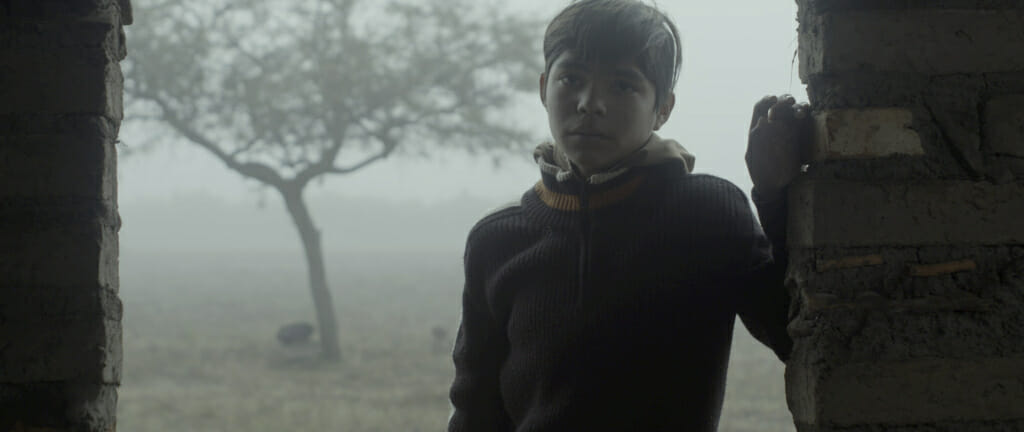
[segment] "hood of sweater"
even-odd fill
[[[687,172],[692,172],[696,157],[675,140],[661,139],[655,135],[648,142],[630,154],[601,172],[593,174],[586,179],[586,183],[590,185],[599,185],[610,181],[620,176],[632,168],[656,165],[671,161],[681,161],[685,166]],[[552,176],[559,184],[582,179],[577,170],[564,152],[551,142],[544,142],[534,150],[534,158],[542,173]]]
[[[696,158],[676,141],[663,139],[654,134],[651,140],[635,151],[609,167],[584,179],[566,155],[554,143],[546,142],[537,147],[534,152],[534,158],[541,170],[542,178],[535,186],[535,190],[545,204],[558,210],[573,211],[581,208],[580,195],[584,189],[590,192],[589,208],[600,208],[621,200],[633,193],[644,180],[644,171],[657,166],[670,166],[690,173]]]

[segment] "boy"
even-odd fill
[[[765,236],[742,191],[715,176],[689,174],[694,159],[677,143],[653,134],[669,119],[675,100],[672,91],[681,63],[679,38],[674,24],[661,12],[636,0],[581,0],[570,5],[551,21],[544,38],[545,70],[540,79],[540,94],[555,142],[538,148],[534,154],[543,177],[516,205],[486,216],[470,232],[465,253],[465,284],[462,319],[453,356],[457,372],[449,394],[454,408],[448,431],[715,431],[721,407],[734,319],[738,313],[750,331],[785,361],[792,343],[785,331],[788,299],[782,284],[785,263],[783,191],[797,171],[792,125],[806,108],[768,97],[757,105],[747,160],[755,186],[755,201],[770,235]]]

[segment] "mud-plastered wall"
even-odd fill
[[[788,286],[793,297],[790,331],[796,343],[786,374],[788,402],[799,431],[811,431],[1024,431],[1024,2],[988,0],[798,0],[800,72],[814,107],[814,135],[808,171],[790,191],[789,234],[791,257]]]
[[[121,376],[121,304],[118,298],[118,217],[116,195],[116,141],[122,114],[122,78],[119,65],[126,53],[122,26],[130,21],[128,0],[0,0],[0,431],[115,431],[116,388]]]

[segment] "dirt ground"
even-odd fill
[[[458,321],[462,278],[460,253],[420,253],[328,254],[329,277],[340,322],[342,362],[327,366],[309,360],[302,350],[284,351],[273,338],[279,325],[295,321],[314,321],[302,260],[298,253],[250,254],[169,254],[124,252],[122,256],[121,296],[124,302],[124,375],[119,397],[118,429],[125,432],[286,431],[407,432],[444,431],[448,413],[447,390],[454,372],[448,352],[435,341],[435,326],[453,336]],[[721,431],[793,432],[794,428],[785,403],[782,364],[737,325]]]

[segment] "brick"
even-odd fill
[[[90,199],[113,198],[116,193],[116,151],[114,134],[104,134],[100,129],[88,131],[72,132],[57,134],[32,134],[0,136],[0,199],[7,197],[36,197],[57,196]]]
[[[914,311],[877,311],[866,313],[862,325],[842,341],[848,350],[848,357],[844,359],[834,359],[840,362],[902,361],[907,359],[985,357],[1024,357],[1024,347],[1020,343],[1024,335],[1024,320],[1018,314],[1024,303],[1005,294],[1009,288],[989,288],[1000,301],[985,312],[945,311],[930,312]],[[934,297],[921,297],[922,302],[968,303],[975,300],[965,297]]]
[[[1024,321],[1017,312],[1024,303],[1006,294],[1006,289],[990,288],[999,300],[992,301],[979,296],[946,297],[926,296],[905,300],[888,300],[876,295],[876,301],[856,305],[863,297],[845,303],[845,308],[824,308],[814,304],[820,295],[801,295],[798,319],[791,324],[791,333],[797,341],[803,341],[798,349],[808,349],[826,358],[819,360],[814,364],[841,365],[852,362],[893,361],[927,358],[962,358],[966,356],[989,357],[1024,357],[1024,346],[1019,342],[1024,336]],[[970,310],[971,304],[989,302],[986,310]],[[938,309],[949,305],[947,310]]]
[[[0,238],[4,239],[4,247],[0,251],[0,285],[11,286],[54,286],[59,287],[78,286],[85,283],[116,290],[119,284],[117,266],[119,249],[117,238],[120,222],[113,200],[35,199],[9,199],[0,199]]]
[[[7,283],[4,289],[5,300],[0,306],[0,319],[24,324],[56,321],[81,320],[93,317],[102,317],[108,320],[120,321],[122,317],[122,305],[115,289],[85,283],[75,286],[25,286]]]
[[[1018,305],[1024,305],[1024,258],[1013,258],[1013,248],[1002,246],[965,247],[959,244],[933,247],[888,247],[876,255],[867,255],[871,250],[849,250],[840,256],[841,248],[822,256],[817,249],[794,249],[790,255],[790,268],[800,273],[799,279],[793,280],[794,296],[801,300],[800,310],[810,318],[821,312],[852,310],[866,312],[883,311],[899,317],[899,324],[918,323],[917,318],[908,318],[914,314],[924,314],[921,326],[927,323],[947,329],[932,335],[937,338],[956,333],[951,328],[969,323],[968,315],[964,315],[965,321],[954,321],[943,315],[928,315],[935,312],[982,313],[987,321],[975,324],[983,326],[994,325],[991,329],[996,339],[992,340],[972,334],[972,341],[986,341],[992,349],[999,348],[998,338],[1007,337],[1011,329],[1019,329],[1019,336],[1024,339],[1024,320],[991,324],[1005,314],[1016,314]],[[908,332],[917,335],[931,334],[921,327]],[[891,341],[894,331],[879,331]]]
[[[1020,0],[902,0],[898,1],[888,0],[797,0],[799,7],[803,10],[819,13],[835,11],[866,10],[893,10],[922,9],[1017,9],[1021,7]]]
[[[1024,71],[1019,71],[1015,72],[995,73],[988,73],[984,74],[986,94],[990,97],[994,95],[1003,95],[1024,94]]]
[[[49,114],[92,114],[118,120],[122,119],[122,89],[123,77],[117,60],[108,60],[103,52],[8,50],[0,52],[0,97],[5,103],[0,106],[0,115],[17,113],[22,114],[38,113]]]
[[[121,27],[111,23],[97,22],[85,22],[43,21],[39,22],[11,21],[0,27],[0,55],[8,61],[20,62],[24,59],[45,54],[50,57],[58,56],[66,58],[73,58],[93,62],[101,62],[107,60],[123,60],[126,54],[125,37]]]
[[[843,299],[833,294],[808,294],[803,298],[805,309],[810,313],[816,313],[840,310],[869,311],[883,311],[889,313],[901,313],[906,312],[917,313],[950,312],[977,312],[990,313],[999,306],[994,301],[975,298],[948,298],[940,296],[933,296],[929,298],[916,298],[901,300],[889,300],[873,291],[863,291],[853,299]]]
[[[921,139],[912,127],[913,115],[909,109],[889,108],[876,108],[874,109],[845,109],[820,112],[814,115],[814,132],[812,158],[817,161],[833,159],[860,158],[877,158],[895,155],[921,155],[925,153],[921,143]]]
[[[118,134],[120,122],[100,116],[92,115],[73,115],[64,113],[48,114],[28,113],[30,114],[12,114],[0,115],[0,137],[13,137],[21,135],[33,135],[37,136],[50,135],[74,135],[78,136],[95,135],[112,138]]]
[[[822,180],[809,180],[794,184],[790,190],[788,238],[790,247],[826,247],[942,245],[946,244],[977,245],[1024,244],[1024,224],[1020,221],[1024,212],[1024,185],[1016,184],[994,185],[989,183],[939,181],[902,184],[868,183]]]
[[[68,414],[70,421],[76,426],[74,430],[80,430],[110,432],[116,432],[117,384],[92,385],[86,384],[69,390],[72,401]]]
[[[12,18],[42,20],[67,20],[117,22],[121,14],[120,10],[127,4],[128,0],[76,0],[72,1],[64,0],[6,0],[7,15]]]
[[[818,260],[816,264],[816,271],[823,272],[838,269],[845,269],[880,265],[884,264],[884,258],[879,254],[871,255],[847,256],[846,257],[823,260]]]
[[[119,383],[121,375],[121,322],[106,319],[98,315],[94,317],[72,320],[53,320],[30,322],[7,322],[0,329],[0,340],[4,341],[4,349],[0,354],[0,383],[11,384],[74,380],[97,383]]]
[[[788,362],[785,370],[786,392],[787,405],[795,423],[813,425],[816,419],[815,411],[816,405],[815,400],[818,374],[818,370],[809,359],[799,357],[807,351],[798,351],[793,353],[791,358]]]
[[[835,425],[817,425],[795,422],[796,432],[931,432],[1011,432],[1024,431],[1024,419],[1007,420],[954,421],[932,422],[917,424],[900,425],[882,424]]]
[[[985,113],[984,144],[988,152],[1000,155],[1006,155],[1024,158],[1024,95],[1002,95],[989,100],[985,107]]]
[[[927,359],[899,362],[876,362],[848,364],[831,371],[816,387],[815,418],[811,422],[847,425],[878,423],[893,424],[910,424],[954,420],[1008,420],[1024,418],[1024,358],[989,358],[985,359]]]
[[[123,25],[131,25],[134,21],[134,15],[131,0],[118,0],[120,11],[120,18]],[[1003,0],[1006,1],[1017,1],[1015,0]]]
[[[1024,70],[1024,31],[1024,11],[1017,9],[1004,10],[939,10],[927,9],[915,10],[830,12],[819,15],[806,15],[801,23],[800,40],[800,74],[805,83],[814,75],[831,75],[852,72],[914,72],[934,75],[1012,71]]]
[[[114,24],[101,22],[27,21],[9,21],[0,30],[0,50],[13,58],[44,52],[64,56],[84,56],[91,59],[93,55],[115,53],[120,41],[118,27]],[[107,59],[116,59],[114,55],[106,55]],[[63,52],[53,51],[70,50]]]
[[[97,286],[117,291],[117,233],[114,227],[103,227],[94,223],[86,223],[75,226],[49,228],[40,231],[14,227],[0,232],[4,241],[4,248],[0,250],[0,283],[7,291],[21,287],[43,286],[66,287]]]
[[[99,226],[119,228],[119,219],[113,197],[86,198],[63,195],[51,195],[36,197],[0,197],[0,232],[8,230],[8,235],[16,236],[19,230],[26,234],[54,228],[66,228],[79,226],[83,230],[94,230]]]
[[[911,266],[910,271],[911,276],[920,277],[931,277],[945,275],[960,272],[974,271],[978,269],[975,260],[959,260],[935,264],[924,264]]]
[[[957,77],[935,77],[930,81],[941,84],[931,87],[924,99],[924,104],[942,142],[954,158],[956,164],[962,167],[971,178],[979,178],[985,175],[986,169],[982,148],[982,121],[979,109],[981,102],[979,95],[981,89],[971,87],[977,80],[962,79]]]
[[[96,431],[111,432],[116,430],[115,414],[117,395],[115,385],[70,381],[23,384],[0,384],[0,430],[15,432],[33,432]]]
[[[816,110],[840,109],[901,107],[912,108],[921,104],[922,97],[932,86],[928,76],[920,73],[869,72],[865,71],[852,75],[816,75],[811,78],[807,87],[808,98]],[[915,118],[923,118],[919,114]]]

